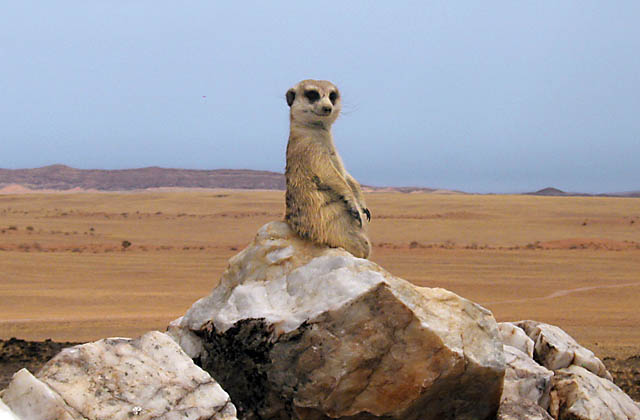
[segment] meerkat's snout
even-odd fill
[[[320,96],[319,93],[317,98],[315,101],[311,100],[310,101],[312,104],[316,102],[316,113],[323,116],[329,116],[332,112],[337,98],[330,95],[332,94],[327,94]]]
[[[325,104],[319,107],[319,112],[317,112],[321,115],[326,116],[330,115],[333,109],[334,108],[330,105]]]

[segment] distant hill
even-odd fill
[[[589,194],[585,193],[573,192],[566,192],[556,188],[552,187],[548,187],[534,192],[523,193],[526,195],[545,196],[586,197],[640,197],[640,191],[636,191],[617,193]]]
[[[188,188],[266,189],[285,190],[285,180],[283,174],[265,171],[245,170],[194,170],[151,167],[136,169],[114,170],[89,170],[77,169],[62,165],[52,165],[46,167],[31,169],[0,169],[0,187],[17,184],[30,189],[39,190],[46,189],[55,190],[90,189],[106,191],[121,191],[165,187]]]
[[[266,171],[225,169],[207,170],[196,170],[153,167],[117,170],[77,169],[65,165],[57,164],[33,169],[0,169],[0,191],[5,193],[28,192],[32,190],[54,190],[63,191],[78,190],[125,191],[155,188],[208,188],[285,190],[285,176],[281,173]],[[436,189],[423,187],[382,187],[362,185],[365,191],[408,193],[455,194],[467,194],[461,191]],[[576,193],[569,193],[553,187],[549,187],[525,194],[543,196],[591,196],[590,194]],[[640,191],[594,195],[597,196],[624,197],[640,197]]]
[[[629,191],[631,192],[626,192],[618,193],[614,194],[617,196],[624,197],[633,197],[640,198],[640,191]]]
[[[266,171],[221,169],[213,170],[194,170],[153,167],[118,170],[88,170],[72,168],[64,165],[57,164],[33,169],[0,169],[0,189],[11,193],[35,190],[52,190],[63,191],[78,190],[123,191],[156,188],[208,188],[284,190],[286,187],[284,174]],[[409,193],[421,192],[428,193],[456,194],[461,192],[419,187],[381,187],[362,185],[363,189],[370,191]]]
[[[563,191],[556,188],[550,187],[548,187],[534,192],[526,193],[526,195],[550,196],[564,196],[568,195],[567,193]]]

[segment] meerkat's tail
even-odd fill
[[[371,253],[371,244],[368,238],[361,232],[355,232],[355,233],[344,238],[344,243],[337,245],[342,247],[356,257],[361,258],[368,258]]]
[[[359,227],[359,223],[346,214],[344,208],[339,208],[339,212],[336,212],[337,208],[325,208],[319,210],[317,215],[322,223],[302,223],[295,217],[291,217],[286,219],[292,229],[297,232],[299,236],[317,243],[333,247],[341,247],[343,248],[358,258],[368,258],[371,252],[371,244],[363,227]]]

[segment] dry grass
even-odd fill
[[[195,300],[209,293],[226,266],[226,260],[248,244],[259,227],[271,220],[279,219],[283,211],[283,193],[271,191],[222,191],[68,194],[0,195],[0,338],[45,339],[83,341],[109,336],[134,336],[150,329],[164,329],[167,322],[183,314]],[[490,308],[498,320],[535,319],[560,325],[599,354],[623,357],[640,349],[640,314],[640,199],[370,193],[366,198],[374,216],[370,235],[375,245],[373,259],[394,274],[420,285],[444,287]],[[123,241],[129,241],[132,245],[123,250]]]

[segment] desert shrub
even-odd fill
[[[535,241],[537,242],[527,244],[525,247],[527,249],[537,249],[541,248],[540,241]]]
[[[443,244],[440,245],[441,248],[448,249],[453,249],[457,246],[456,245],[455,241],[450,240],[446,240]]]
[[[123,250],[125,250],[131,246],[133,244],[130,241],[126,240],[124,240],[121,245],[122,245]]]

